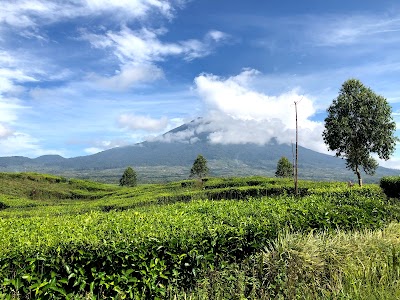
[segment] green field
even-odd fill
[[[395,199],[388,199],[377,184],[349,188],[346,183],[300,181],[299,186],[300,196],[293,196],[293,184],[290,180],[260,177],[232,178],[212,178],[203,182],[189,180],[162,184],[147,184],[129,188],[55,176],[30,173],[0,173],[0,299],[400,299],[400,202]]]

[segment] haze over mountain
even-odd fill
[[[198,154],[205,156],[208,161],[212,176],[233,176],[256,175],[274,176],[277,162],[282,155],[292,160],[294,148],[291,144],[281,143],[275,138],[263,145],[253,143],[233,144],[211,143],[210,136],[216,132],[207,131],[211,124],[203,119],[198,119],[178,127],[156,138],[134,145],[114,148],[91,155],[71,158],[64,158],[58,155],[47,155],[32,159],[20,156],[8,157],[0,157],[0,171],[29,171],[53,173],[60,175],[82,177],[111,182],[117,182],[123,171],[128,166],[133,166],[138,172],[139,181],[144,182],[164,181],[187,178],[192,164]],[[346,170],[344,160],[299,146],[299,176],[303,179],[328,180],[355,180],[355,175],[350,171]],[[363,175],[366,182],[377,181],[381,177],[387,175],[398,175],[400,171],[379,167],[374,177]]]

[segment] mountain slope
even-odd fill
[[[210,144],[207,139],[208,133],[198,130],[199,121],[186,124],[174,129],[155,140],[124,147],[110,149],[96,154],[66,159],[56,155],[47,155],[32,159],[21,157],[0,157],[0,171],[28,171],[45,172],[61,175],[70,175],[106,181],[117,182],[123,171],[128,166],[132,166],[139,171],[139,181],[164,181],[187,178],[191,165],[198,154],[205,156],[209,163],[212,176],[232,176],[259,175],[274,176],[277,162],[281,156],[285,156],[291,160],[293,156],[293,146],[286,144],[279,144],[274,140],[267,145],[245,144]],[[346,170],[344,160],[313,151],[303,147],[299,147],[299,176],[305,179],[328,180],[355,180],[355,175],[350,171]],[[379,167],[374,177],[364,176],[365,182],[378,181],[380,177],[388,175],[398,175],[400,171]],[[190,132],[190,140],[179,138],[187,136]]]

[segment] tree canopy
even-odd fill
[[[199,154],[194,162],[190,172],[190,177],[197,177],[201,179],[202,178],[208,175],[209,170],[207,164],[207,160],[200,154]]]
[[[137,175],[133,168],[131,167],[127,167],[124,172],[121,178],[120,179],[120,186],[136,186],[137,182]]]
[[[277,164],[277,168],[275,174],[276,177],[283,177],[287,178],[289,177],[293,177],[293,165],[287,158],[282,156],[279,160]]]
[[[323,138],[329,149],[336,152],[336,156],[341,157],[346,159],[346,166],[356,174],[358,178],[359,185],[362,186],[360,167],[362,167],[366,174],[373,175],[378,165],[377,161],[370,154],[375,153],[381,159],[387,160],[394,151],[397,139],[394,135],[396,127],[391,115],[391,108],[386,99],[383,97],[374,93],[371,89],[365,86],[358,79],[349,79],[343,83],[338,96],[327,110],[328,115],[325,121],[325,129],[323,132]]]

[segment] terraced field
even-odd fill
[[[292,181],[262,177],[230,178],[211,178],[202,182],[189,180],[164,184],[150,184],[129,188],[34,173],[1,173],[0,179],[0,299],[238,299],[395,299],[400,297],[400,205],[396,199],[388,199],[377,184],[350,188],[344,183],[300,181],[300,196],[294,196]]]

